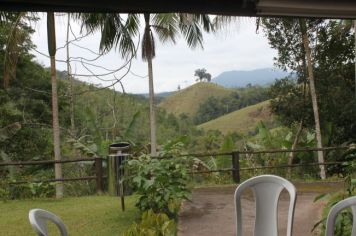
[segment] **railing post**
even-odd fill
[[[232,170],[233,168],[232,173],[233,181],[236,183],[240,183],[240,166],[239,161],[240,157],[239,152],[232,152]]]
[[[95,158],[95,164],[96,180],[96,192],[98,193],[102,193],[103,191],[103,185],[102,176],[103,171],[102,164],[102,158]]]

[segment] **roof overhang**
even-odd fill
[[[291,16],[306,17],[329,18],[356,18],[356,0],[291,0],[260,0],[256,6],[257,11],[256,15],[263,16]]]
[[[156,13],[174,12],[231,15],[240,16],[293,16],[306,17],[329,18],[356,18],[356,0],[0,0],[0,9],[10,11],[43,11],[66,12],[107,12],[130,13],[145,13],[143,12]]]

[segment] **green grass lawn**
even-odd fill
[[[88,197],[75,197],[60,199],[62,200],[50,199],[18,200],[4,202],[0,202],[0,235],[12,236],[13,235],[22,236],[35,235],[28,221],[28,213],[30,209],[37,208],[48,210],[56,214],[63,220],[67,227],[70,235],[98,235],[102,236],[109,235],[120,235],[130,225],[136,220],[139,214],[134,205],[136,200],[135,196],[125,197],[126,212],[122,212],[120,205],[119,198],[108,196],[90,196]],[[50,227],[50,230],[56,231],[54,227]]]

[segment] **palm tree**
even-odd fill
[[[212,25],[208,16],[202,15],[178,14],[171,13],[169,14],[153,14],[145,13],[144,16],[145,25],[142,43],[142,60],[147,61],[149,82],[150,118],[150,128],[151,150],[151,155],[155,156],[157,147],[156,138],[156,130],[155,107],[154,97],[153,74],[152,61],[155,56],[155,42],[153,30],[163,44],[168,41],[175,43],[175,38],[179,31],[185,38],[189,47],[194,48],[198,46],[202,46],[203,38],[200,24],[202,24],[204,29],[209,32],[212,28]]]
[[[74,109],[74,89],[73,79],[71,73],[71,69],[69,52],[70,52],[69,48],[70,42],[69,42],[70,22],[70,13],[68,13],[67,16],[67,23],[66,42],[66,54],[67,74],[67,79],[69,80],[69,84],[70,110],[70,114],[71,134],[74,138],[75,134],[75,128]]]
[[[299,19],[300,28],[301,28],[303,44],[305,53],[306,55],[308,75],[310,91],[312,102],[314,116],[315,124],[315,129],[317,142],[317,146],[318,148],[322,148],[322,139],[320,125],[319,113],[317,99],[316,91],[315,86],[313,70],[313,65],[311,55],[311,50],[309,45],[309,41],[306,23],[305,19]],[[325,171],[325,167],[324,165],[320,165],[320,177],[323,179],[327,178],[326,177]],[[324,163],[324,158],[323,151],[318,151],[318,162],[320,163]]]
[[[153,75],[153,60],[156,54],[155,45],[155,34],[161,42],[165,43],[169,41],[175,43],[175,39],[178,33],[181,33],[187,42],[189,47],[194,48],[198,46],[202,47],[203,39],[202,30],[209,32],[212,28],[209,16],[203,15],[181,14],[170,13],[160,14],[155,14],[143,13],[144,23],[144,30],[141,44],[142,48],[142,59],[147,62],[148,71],[149,89],[150,117],[150,129],[151,151],[151,155],[155,156],[157,148],[156,135],[156,126],[154,96]],[[118,49],[121,55],[126,58],[136,53],[135,46],[133,38],[138,35],[140,23],[138,14],[129,14],[125,20],[118,14],[85,14],[80,16],[83,21],[83,25],[92,31],[100,28],[102,34],[101,38],[100,47],[101,51],[108,51],[114,46]]]
[[[56,51],[56,46],[55,23],[54,12],[47,12],[47,27],[48,45],[48,49],[50,57],[50,63],[51,71],[50,69],[52,88],[52,119],[53,133],[54,153],[54,157],[56,161],[61,161],[60,140],[60,134],[58,112],[58,99],[57,90],[56,67],[56,63],[55,59]],[[55,179],[62,179],[62,169],[60,163],[55,163]],[[56,197],[59,198],[63,197],[63,185],[60,181],[56,185]]]
[[[22,20],[26,18],[33,19],[33,14],[29,16],[28,12],[12,13],[8,13],[0,12],[0,21],[13,20],[6,48],[4,64],[4,88],[8,87],[10,77],[15,75],[16,71],[17,60],[19,56],[19,46],[26,40],[24,32],[18,28],[23,24]],[[52,109],[53,139],[55,160],[61,160],[60,143],[60,137],[58,113],[58,106],[57,83],[56,77],[55,56],[56,50],[55,27],[54,13],[52,12],[47,13],[48,48],[50,56],[51,68],[52,96]],[[55,179],[62,179],[62,171],[60,163],[55,163]],[[63,183],[56,183],[56,197],[60,199],[63,195]]]

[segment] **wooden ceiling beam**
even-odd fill
[[[332,18],[356,18],[356,0],[0,0],[0,10],[15,11],[44,11],[67,12],[106,12],[129,13],[162,13],[173,12],[190,13],[213,14],[244,16],[290,16]]]
[[[67,12],[107,12],[130,13],[143,13],[147,12],[152,13],[165,13],[172,12],[193,13],[216,14],[225,14],[230,15],[234,14],[239,15],[256,15],[255,9],[254,0],[171,0],[92,0],[0,0],[0,9],[11,11],[44,11]]]
[[[340,0],[336,1],[330,0],[287,0],[289,1],[281,0],[260,0],[256,6],[256,11],[258,16],[279,16],[283,13],[283,16],[313,17],[322,18],[356,18],[356,1]]]

